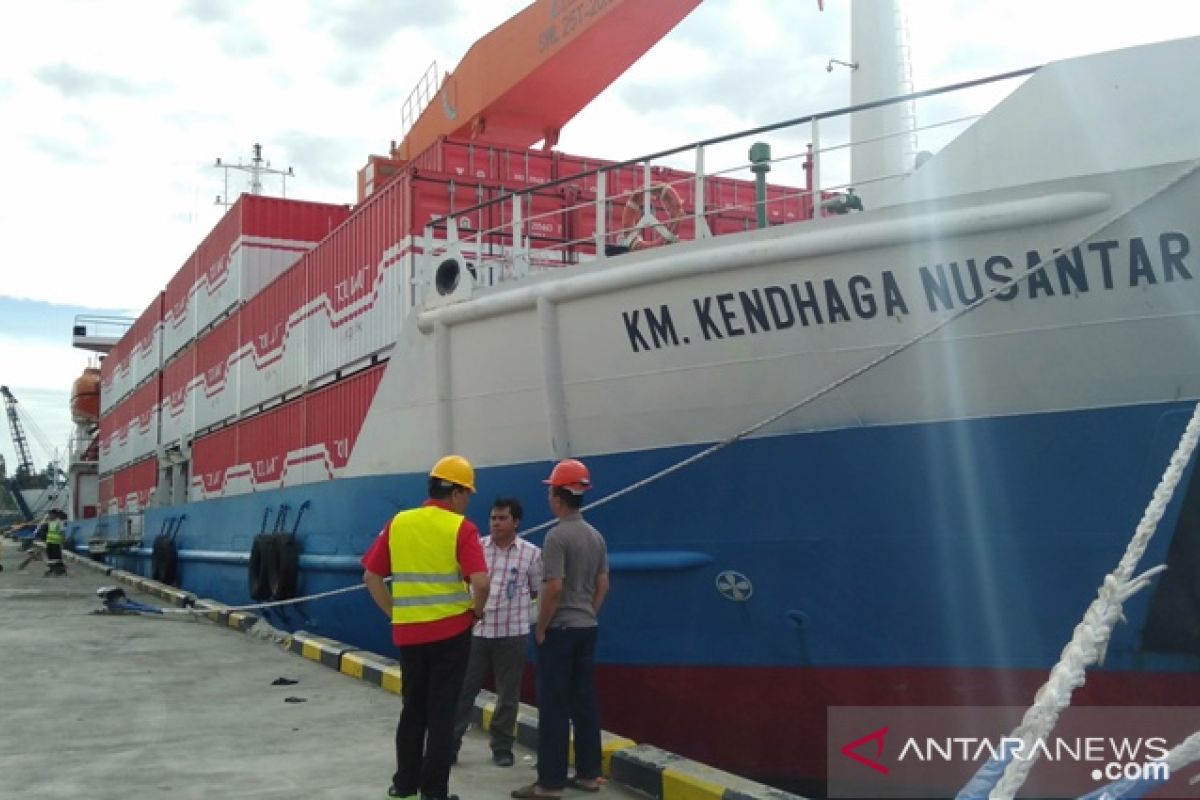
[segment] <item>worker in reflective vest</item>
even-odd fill
[[[456,706],[469,658],[472,626],[483,617],[490,586],[478,528],[464,515],[475,488],[473,467],[463,456],[451,455],[440,459],[429,473],[427,501],[419,508],[399,512],[387,523],[363,558],[364,581],[374,601],[392,623],[393,642],[401,649],[403,707],[396,734],[397,768],[388,791],[388,797],[413,797],[419,793],[421,800],[458,800],[448,789]]]
[[[62,556],[63,532],[63,522],[66,518],[66,514],[58,510],[51,510],[48,514],[46,537],[46,549],[47,569],[45,576],[55,575],[66,576],[66,571]]]

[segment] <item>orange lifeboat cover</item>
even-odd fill
[[[75,423],[80,424],[97,421],[99,417],[100,395],[100,369],[93,367],[89,367],[73,382],[70,404],[72,418]]]

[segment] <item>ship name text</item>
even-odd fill
[[[1155,237],[1095,241],[1063,251],[1057,249],[1047,256],[1032,248],[1018,257],[994,255],[928,264],[903,272],[891,269],[728,289],[720,293],[622,311],[623,328],[633,353],[807,327],[904,317],[912,313],[946,314],[961,310],[989,296],[999,302],[1038,301],[1125,289],[1144,289],[1193,279],[1198,270],[1187,235],[1169,230]]]

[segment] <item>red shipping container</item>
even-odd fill
[[[303,470],[304,482],[317,482],[337,477],[348,462],[386,366],[381,364],[341,380],[306,396],[305,424],[306,428],[306,457]]]
[[[428,172],[444,174],[459,181],[491,181],[497,179],[497,152],[490,146],[468,141],[463,141],[442,137],[436,143],[414,158],[411,163],[422,175]]]
[[[498,163],[498,178],[504,182],[526,186],[535,186],[554,180],[556,158],[554,152],[538,150],[498,150],[496,155]]]
[[[148,507],[157,485],[158,474],[156,458],[150,458],[116,472],[113,476],[113,494],[120,510],[129,512],[141,510]]]
[[[301,482],[302,471],[295,468],[303,462],[305,441],[305,403],[302,397],[242,421],[238,425],[238,458],[240,467],[248,468],[252,491],[263,491]]]
[[[169,359],[195,336],[194,292],[197,272],[197,256],[194,251],[185,261],[183,265],[167,284],[163,300],[163,361]]]
[[[236,426],[229,426],[213,433],[197,438],[192,445],[192,472],[190,500],[195,501],[223,496],[228,481],[238,476],[238,431]]]
[[[115,508],[110,508],[114,503],[115,499],[114,494],[114,477],[111,475],[99,478],[98,487],[98,491],[100,512],[102,515],[115,512]]]
[[[239,411],[245,411],[296,389],[305,382],[305,367],[303,332],[301,313],[306,301],[307,262],[304,258],[242,307],[240,328],[241,356],[238,364],[240,396]]]
[[[158,371],[161,365],[161,347],[163,292],[159,292],[135,322],[126,335],[131,341],[132,381],[134,385],[141,384]]]
[[[163,369],[162,396],[160,407],[161,443],[168,444],[190,437],[194,430],[193,407],[191,396],[193,383],[196,376],[195,363],[196,347],[191,347],[181,353]]]
[[[305,307],[311,316],[304,320],[305,340],[306,380],[314,381],[393,345],[405,315],[405,299],[408,289],[405,268],[410,250],[404,223],[409,211],[407,191],[413,178],[403,174],[367,200],[345,223],[300,263],[307,276]],[[418,185],[429,186],[436,183],[418,179]]]
[[[129,459],[134,460],[157,451],[159,432],[159,420],[158,413],[160,400],[161,376],[157,375],[133,393],[129,401],[130,411]]]
[[[195,412],[195,425],[197,431],[225,420],[237,414],[237,371],[235,367],[239,346],[240,314],[236,313],[219,324],[197,342],[195,368],[197,377],[192,394]]]

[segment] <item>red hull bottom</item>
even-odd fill
[[[602,666],[596,670],[603,728],[731,772],[795,790],[820,791],[826,770],[826,708],[837,706],[1027,706],[1049,673],[1045,670],[1003,671],[999,670],[928,668],[860,669],[668,667]],[[1093,672],[1074,697],[1074,705],[1129,706],[1175,706],[1200,700],[1200,674],[1152,672]]]

